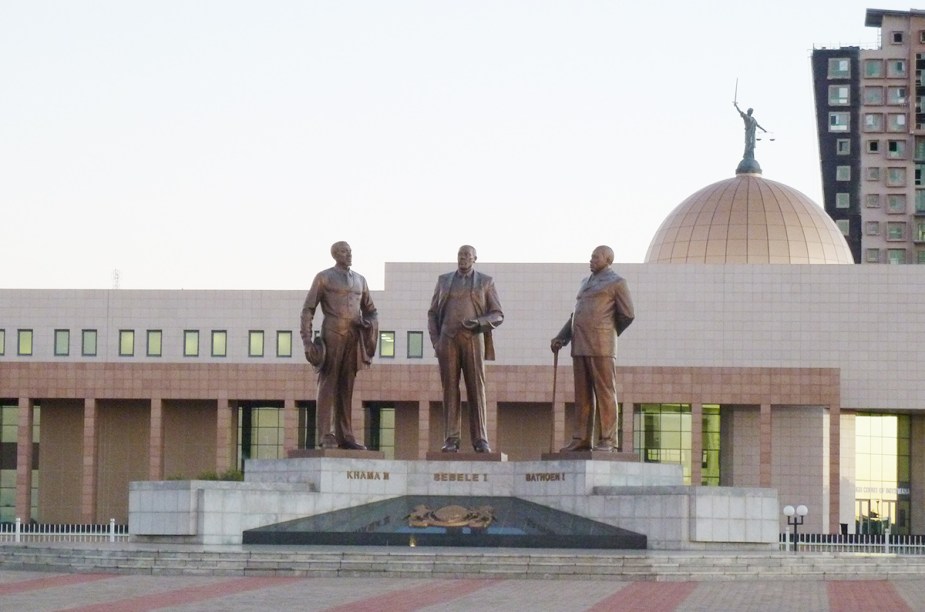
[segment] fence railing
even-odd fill
[[[925,535],[863,534],[802,534],[798,534],[797,552],[844,552],[877,553],[903,555],[920,555],[925,554]],[[793,533],[780,533],[779,540],[780,551],[793,551]]]
[[[23,522],[18,518],[13,522],[0,523],[0,542],[113,542],[127,539],[129,535],[127,525],[117,525],[115,519],[110,519],[109,524],[56,524]]]

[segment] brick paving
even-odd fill
[[[787,580],[683,582],[584,580],[367,578],[164,576],[121,574],[71,574],[0,570],[0,610],[27,610],[31,612],[66,610],[121,612],[126,611],[168,610],[173,612],[302,610],[309,611],[420,611],[429,612],[463,610],[548,610],[669,611],[754,612],[791,610],[833,612],[861,610],[925,611],[925,579],[879,580]]]

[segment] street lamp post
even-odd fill
[[[788,505],[783,508],[783,513],[787,518],[787,524],[793,527],[793,552],[798,553],[798,527],[804,523],[804,519],[808,512],[807,506],[800,504],[795,509],[792,505]]]

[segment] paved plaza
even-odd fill
[[[782,611],[925,610],[925,579],[879,580],[797,580],[678,582],[587,580],[363,578],[168,576],[96,573],[58,573],[0,570],[0,610],[39,612],[57,610],[141,612],[147,610],[265,612],[281,610],[323,611],[504,610],[696,611]]]

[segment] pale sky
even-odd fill
[[[792,186],[822,204],[809,54],[814,47],[877,46],[878,29],[864,27],[866,8],[910,8],[855,0],[700,1],[468,0],[194,1],[0,0],[0,288],[111,288],[118,269],[121,289],[307,289],[316,272],[331,265],[330,243],[346,239],[353,248],[353,265],[376,290],[383,286],[384,262],[446,261],[451,270],[459,244],[474,244],[481,262],[585,262],[596,244],[612,245],[618,262],[641,262],[660,222],[686,197],[706,185],[732,176],[743,150],[743,125],[731,102],[735,94],[776,139],[758,141],[756,154],[766,177]]]

